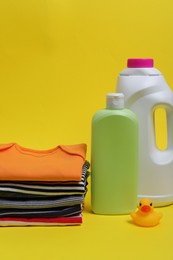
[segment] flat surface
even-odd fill
[[[0,228],[1,259],[6,260],[12,259],[17,260],[23,259],[28,260],[45,260],[49,259],[53,260],[58,259],[111,259],[136,259],[135,256],[139,255],[141,259],[162,259],[166,258],[168,260],[173,258],[172,242],[173,240],[173,206],[154,209],[163,213],[163,218],[158,226],[150,228],[144,228],[136,226],[133,224],[129,215],[121,216],[103,216],[92,214],[89,205],[86,205],[83,217],[83,223],[81,226],[65,227],[10,227]]]

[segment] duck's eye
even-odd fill
[[[150,203],[150,207],[151,206],[154,204]]]
[[[139,203],[139,206],[142,206],[142,203]]]

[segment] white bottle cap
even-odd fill
[[[124,107],[124,94],[122,93],[108,93],[106,96],[106,108],[109,109],[123,109]]]

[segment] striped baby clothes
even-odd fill
[[[57,150],[61,149],[59,145],[57,149],[53,150],[58,156],[56,168],[53,164],[50,164],[50,172],[56,170],[56,176],[51,173],[49,179],[49,173],[45,171],[44,166],[40,160],[40,156],[46,156],[46,160],[48,163],[47,157],[52,155],[52,150],[48,152],[38,151],[36,153],[39,163],[29,168],[34,171],[28,174],[28,173],[24,166],[16,168],[20,171],[14,173],[10,167],[6,166],[3,174],[4,161],[2,164],[1,150],[6,151],[3,155],[3,159],[5,154],[7,156],[11,148],[18,149],[18,144],[17,146],[13,144],[9,147],[1,145],[0,158],[0,226],[15,226],[54,225],[78,225],[82,223],[82,217],[84,200],[87,190],[90,163],[85,159],[86,153],[86,145],[79,145],[71,146],[65,149],[63,148],[63,163]],[[35,157],[35,151],[26,149],[22,148],[22,157],[29,157],[28,162],[30,161],[30,157]],[[21,156],[17,151],[13,152],[17,158]],[[71,169],[72,165],[75,165],[74,169]],[[61,164],[59,167],[58,164],[61,160]],[[76,162],[76,156],[79,157]],[[75,163],[71,162],[75,159]],[[4,179],[6,175],[8,179]],[[26,175],[29,176],[27,180]],[[71,160],[70,164],[67,163]],[[43,170],[44,174],[40,171]],[[76,175],[75,170],[78,172]],[[36,170],[38,170],[38,176]],[[65,169],[63,173],[63,168]]]

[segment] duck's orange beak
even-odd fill
[[[145,205],[141,207],[141,211],[145,213],[147,213],[151,211],[151,210],[150,206],[146,205]]]

